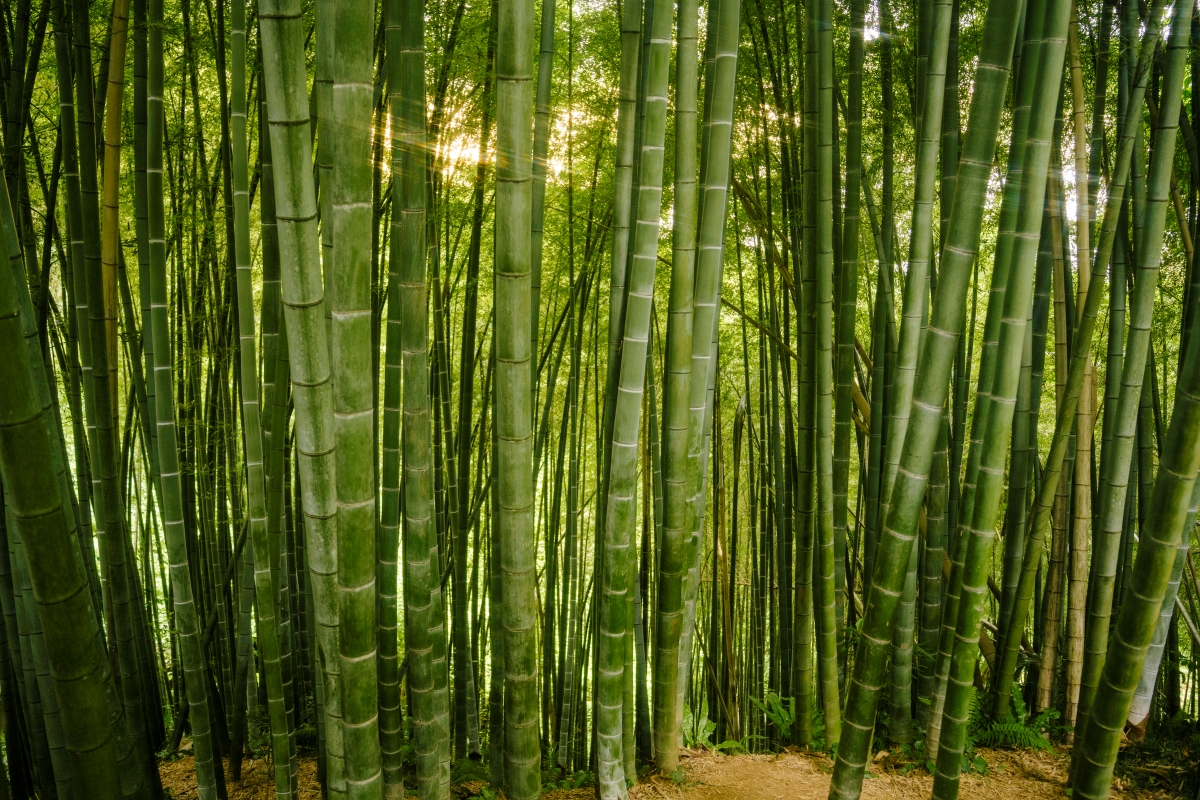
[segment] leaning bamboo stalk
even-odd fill
[[[917,517],[923,501],[953,361],[964,323],[965,298],[978,248],[983,205],[1000,124],[1000,109],[994,100],[1006,87],[1017,26],[1015,4],[995,1],[988,8],[951,221],[943,251],[942,264],[918,371],[924,377],[914,392],[913,414],[910,418],[908,440],[893,490],[887,523],[880,540],[852,678],[849,682],[843,730],[829,796],[833,800],[852,800],[859,797],[873,733],[899,592],[905,577],[909,549],[915,545]]]
[[[636,515],[638,434],[653,302],[663,175],[663,147],[666,126],[671,20],[670,7],[660,0],[654,4],[651,27],[646,35],[648,44],[645,74],[645,107],[637,153],[637,174],[631,201],[634,211],[624,307],[622,344],[619,362],[609,364],[610,374],[618,370],[618,396],[613,409],[603,513],[602,540],[597,542],[600,590],[597,653],[596,715],[598,780],[601,798],[625,797],[625,776],[622,721],[628,606],[635,571],[632,543]],[[659,647],[669,648],[683,626],[682,582],[689,563],[666,544],[672,532],[665,525],[661,572],[661,577],[658,604]],[[656,657],[655,696],[668,702],[677,696],[673,682],[678,657]],[[664,770],[678,743],[663,738],[672,728],[656,706],[656,716],[661,718],[655,754]],[[685,5],[680,12],[681,37],[696,21]],[[694,87],[691,88],[691,127],[694,142]],[[668,483],[666,496],[669,509],[673,493]],[[697,57],[692,35],[692,62]],[[689,103],[685,97],[682,109],[687,112]],[[679,219],[681,225],[695,224]]]
[[[687,610],[681,642],[680,667],[682,676],[689,675],[692,654],[691,641],[696,611],[708,459],[708,437],[711,430],[713,388],[716,375],[717,336],[729,191],[731,178],[731,139],[735,105],[737,64],[741,3],[721,2],[719,10],[710,20],[708,35],[715,42],[714,67],[707,72],[712,83],[711,92],[706,84],[706,101],[702,127],[697,234],[696,285],[693,338],[688,456],[693,463],[688,472],[692,487],[690,545],[692,559],[685,587],[684,603]]]
[[[1030,315],[1036,256],[1055,127],[1070,0],[1051,0],[1046,4],[1037,80],[1031,101],[1022,171],[1024,186],[1014,228],[1013,247],[997,344],[991,408],[979,458],[978,480],[970,524],[965,531],[962,591],[955,634],[956,638],[945,703],[933,794],[938,800],[957,796],[979,638],[997,510],[1003,489],[1006,462],[1027,322]]]
[[[1131,597],[1123,603],[1100,683],[1105,692],[1105,702],[1092,707],[1079,744],[1080,754],[1073,776],[1074,794],[1087,799],[1108,798],[1118,747],[1158,617],[1182,548],[1189,544],[1197,497],[1194,490],[1200,461],[1200,350],[1193,328],[1175,396],[1175,407],[1163,449],[1148,517],[1139,541]],[[1192,4],[1179,3],[1173,17],[1164,73],[1164,95],[1173,95],[1181,81],[1192,13]],[[1169,175],[1171,158],[1160,158],[1157,171],[1152,166],[1151,182],[1161,197]],[[1160,134],[1171,128],[1172,107],[1165,104]]]
[[[1040,561],[1070,437],[1075,421],[1075,413],[1091,349],[1091,340],[1102,294],[1103,280],[1117,235],[1117,224],[1133,154],[1137,125],[1134,114],[1129,114],[1121,131],[1106,203],[1104,218],[1092,263],[1092,277],[1072,341],[1067,380],[1058,412],[1054,438],[1044,463],[1041,481],[1026,534],[1027,540],[1011,625],[1015,631],[1024,627],[1033,593],[1034,581]],[[1154,51],[1165,2],[1157,2],[1151,10],[1143,37],[1129,99],[1132,108],[1139,108],[1144,97],[1152,55]],[[1018,638],[1007,637],[998,663],[995,714],[1003,718],[1007,715],[1016,663]]]
[[[1104,451],[1103,478],[1099,494],[1095,553],[1088,595],[1088,622],[1081,674],[1078,727],[1082,728],[1092,705],[1107,649],[1117,565],[1134,444],[1145,379],[1150,376],[1151,334],[1168,203],[1167,195],[1172,167],[1152,157],[1150,179],[1145,205],[1145,229],[1137,247],[1134,283],[1128,310],[1129,330],[1125,346],[1118,400],[1112,413],[1112,435]],[[1159,120],[1154,143],[1156,154],[1162,147],[1174,153],[1179,111],[1171,113],[1164,104],[1166,112]],[[1166,84],[1162,99],[1164,103],[1170,102],[1182,89],[1174,84]],[[1156,175],[1156,167],[1166,175]]]
[[[28,331],[35,330],[29,298],[17,281],[25,279],[5,185],[0,233],[6,265],[0,267],[0,338],[8,355],[0,366],[0,468],[7,489],[3,501],[8,516],[19,527],[44,633],[46,653],[53,676],[64,744],[79,779],[87,778],[90,796],[113,800],[122,797],[116,742],[106,692],[112,687],[102,634],[92,611],[85,570],[75,536],[73,516],[62,493],[62,456],[46,458],[47,454],[61,454],[50,415],[49,390],[42,362],[29,347]]]

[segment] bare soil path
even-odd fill
[[[681,754],[682,782],[656,776],[644,776],[642,782],[630,791],[630,800],[826,800],[833,762],[822,754],[790,752],[773,755],[727,755],[692,749]],[[961,800],[1056,800],[1066,797],[1065,778],[1070,756],[1064,751],[1051,753],[1022,750],[980,750],[988,765],[988,774],[963,775],[960,793]],[[928,800],[933,778],[922,769],[905,772],[885,756],[876,760],[863,788],[863,800]],[[265,759],[245,760],[241,782],[228,781],[229,800],[273,800],[273,782]],[[170,790],[172,800],[196,800],[193,758],[186,756],[160,765],[164,786]],[[299,800],[319,800],[320,793],[312,756],[299,758]],[[1163,800],[1180,797],[1178,791],[1130,789],[1118,777],[1112,793],[1113,800]],[[590,800],[595,794],[591,788],[545,792],[546,800]],[[454,798],[483,797],[483,782],[472,781],[454,786]]]

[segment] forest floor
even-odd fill
[[[820,800],[827,798],[833,762],[823,754],[804,752],[729,756],[722,754],[695,750],[682,752],[683,781],[655,777],[648,779],[629,793],[635,800],[790,800],[797,798]],[[965,800],[1038,800],[1069,797],[1064,786],[1069,762],[1069,750],[1044,751],[980,749],[977,754],[986,760],[987,772],[962,775],[959,797]],[[884,753],[879,753],[863,785],[863,800],[928,800],[934,780],[929,772],[895,763]],[[1115,779],[1112,797],[1124,800],[1155,800],[1180,797],[1178,791],[1133,790],[1120,778]]]
[[[701,750],[681,752],[682,780],[647,775],[629,792],[632,800],[824,800],[828,792],[832,762],[820,753],[794,752],[766,755],[727,755]],[[1070,751],[1060,747],[1054,753],[1029,750],[979,750],[987,765],[986,772],[963,775],[959,797],[965,800],[1048,800],[1067,797],[1065,779]],[[906,769],[880,753],[863,785],[863,800],[926,800],[931,794],[932,776],[923,769]],[[272,800],[273,784],[267,759],[246,759],[241,782],[227,781],[229,800]],[[172,800],[197,800],[193,757],[186,755],[159,765],[163,783]],[[1179,785],[1166,774],[1150,782],[1164,788],[1132,788],[1129,779],[1115,778],[1112,797],[1121,800],[1162,800],[1181,797]],[[299,800],[320,800],[314,757],[310,752],[301,754],[298,767]],[[589,800],[595,795],[592,788],[548,790],[543,796],[547,800]],[[453,798],[488,797],[483,781],[467,781],[453,786]]]

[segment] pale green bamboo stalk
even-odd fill
[[[907,570],[909,549],[914,546],[917,519],[924,496],[938,431],[948,392],[949,378],[965,316],[965,298],[980,239],[982,215],[1003,108],[994,99],[1005,91],[1017,28],[1020,0],[998,0],[988,6],[950,225],[942,251],[942,262],[925,342],[917,370],[924,377],[916,387],[906,446],[892,494],[887,522],[879,542],[869,601],[865,608],[854,672],[848,687],[844,725],[829,795],[832,800],[852,800],[859,797],[870,747],[900,590]]]
[[[979,470],[971,520],[965,532],[962,586],[934,780],[934,799],[949,800],[957,797],[978,646],[999,501],[1004,490],[1004,476],[1025,340],[1025,328],[1030,315],[1035,266],[1056,115],[1059,102],[1065,43],[1071,0],[1051,0],[1046,4],[1037,80],[1031,101],[1022,170],[1023,190],[1014,230],[1013,245],[999,333],[991,400],[992,407],[978,460]]]
[[[162,27],[163,7],[161,0],[150,0],[148,42],[147,186],[149,201],[148,237],[150,269],[151,329],[154,356],[153,373],[156,389],[156,422],[161,474],[163,535],[167,547],[179,650],[184,669],[186,694],[190,712],[199,796],[203,800],[215,800],[218,795],[217,781],[199,626],[192,590],[191,567],[188,562],[177,434],[171,341],[168,327],[169,295],[167,286],[162,143],[165,121],[163,104],[164,74]]]
[[[392,152],[394,197],[399,201],[393,214],[392,250],[389,261],[394,286],[389,319],[389,348],[397,336],[403,372],[403,470],[405,642],[409,662],[408,687],[413,706],[413,741],[416,758],[418,796],[430,800],[449,798],[450,765],[449,704],[445,672],[444,613],[441,593],[437,538],[433,516],[432,438],[426,258],[427,210],[425,100],[424,3],[419,0],[387,4],[393,135]],[[396,773],[387,787],[389,794],[404,792]]]
[[[377,381],[371,356],[373,315],[371,278],[373,70],[374,4],[373,0],[338,0],[317,23],[332,26],[332,82],[329,107],[318,111],[326,121],[320,148],[328,151],[332,169],[322,193],[328,192],[330,217],[323,219],[323,227],[331,227],[335,248],[334,263],[326,265],[333,321],[332,408],[336,449],[338,633],[346,790],[349,798],[366,800],[383,796],[378,716],[375,556],[376,503],[375,496],[374,392]]]
[[[536,542],[534,515],[532,358],[529,322],[532,311],[532,270],[531,245],[533,82],[532,7],[522,0],[498,1],[496,62],[497,90],[496,233],[494,275],[495,333],[492,346],[496,357],[495,428],[497,438],[495,472],[499,511],[494,535],[499,539],[499,566],[503,576],[499,609],[503,634],[505,792],[513,800],[530,800],[541,795],[539,742],[537,616],[535,580]]]
[[[654,758],[659,771],[668,776],[678,767],[679,729],[679,675],[680,641],[685,621],[684,583],[691,564],[688,469],[689,404],[692,373],[697,193],[696,149],[698,5],[694,0],[681,0],[676,53],[673,238],[663,394],[662,473],[664,507],[662,533],[658,546],[658,562],[654,672]]]
[[[924,68],[923,108],[917,147],[916,181],[908,263],[904,286],[904,301],[891,390],[888,399],[890,409],[880,497],[881,515],[886,515],[905,440],[915,381],[918,355],[928,312],[926,306],[933,253],[933,212],[941,136],[952,6],[950,0],[937,0],[930,9],[929,50]],[[914,633],[917,551],[914,547],[910,559],[911,572],[904,584],[893,644],[890,736],[894,742],[905,743],[911,740],[911,680]]]
[[[690,671],[692,650],[691,643],[699,581],[701,534],[704,523],[709,432],[711,428],[713,387],[715,378],[716,345],[730,176],[731,135],[734,112],[738,44],[740,31],[740,2],[722,2],[708,33],[716,42],[713,68],[707,73],[712,83],[711,102],[705,105],[700,167],[701,189],[698,206],[698,234],[692,346],[692,374],[689,405],[690,413],[688,454],[691,461],[688,474],[693,486],[690,539],[691,562],[684,589],[685,619],[680,644],[680,677],[676,688],[682,692]],[[682,724],[682,704],[679,700],[677,724]]]
[[[1024,163],[1028,121],[1043,43],[1043,11],[1046,0],[1026,0],[1023,13],[1024,28],[1019,51],[1014,54],[1013,117],[1003,195],[993,263],[993,270],[980,353],[975,409],[972,415],[958,521],[962,527],[971,523],[978,474],[978,459],[991,408],[991,388],[994,380],[995,358],[1001,314],[1003,309],[1016,223],[1025,190]],[[953,646],[953,632],[957,618],[962,552],[955,548],[956,558],[950,580],[950,593],[943,620],[938,662],[939,676],[947,670]],[[939,739],[932,736],[930,755],[936,754]],[[934,723],[940,727],[941,707],[934,709]],[[957,539],[963,535],[957,530],[950,533]],[[944,691],[939,677],[939,700]]]
[[[891,395],[881,501],[885,515],[905,441],[909,411],[911,405],[920,343],[928,311],[926,306],[933,249],[933,211],[937,181],[939,147],[941,140],[945,82],[952,7],[950,0],[933,0],[928,58],[924,69],[923,108],[917,146],[916,178],[914,192],[912,227],[904,286],[903,306]]]
[[[259,10],[265,92],[273,161],[284,314],[296,413],[296,452],[300,474],[307,558],[310,574],[316,631],[317,663],[322,671],[322,679],[328,788],[331,796],[341,796],[346,792],[344,764],[338,636],[336,471],[333,393],[312,163],[302,9],[299,0],[267,0]]]
[[[625,775],[622,718],[628,613],[635,572],[634,533],[637,515],[637,482],[638,442],[658,252],[672,21],[669,3],[657,0],[648,12],[652,26],[645,32],[644,109],[637,151],[637,175],[631,200],[633,232],[630,243],[619,362],[609,362],[610,375],[618,370],[618,391],[611,422],[603,525],[598,528],[599,578],[596,699],[597,773],[601,798],[625,798],[627,780],[637,777]],[[690,561],[686,549],[673,540],[686,529],[686,507],[668,486],[665,499],[684,515],[677,525],[664,529],[660,563],[655,669],[655,717],[658,723],[655,750],[659,769],[667,769],[678,745],[678,738],[663,739],[673,731],[670,722],[677,712],[669,704],[677,699],[677,644],[684,624],[683,583]],[[689,0],[680,10],[680,34],[695,63],[695,6],[688,7]],[[695,86],[693,70],[690,102],[684,96],[682,110],[692,118],[684,122],[685,142],[690,135],[694,151]],[[678,411],[668,398],[680,397],[683,387],[675,385],[664,396],[664,416]],[[669,444],[668,463],[679,456],[678,448]],[[682,218],[678,206],[675,217],[684,228],[695,223]],[[673,320],[670,328],[680,335],[679,320]],[[686,275],[691,265],[679,265]],[[667,510],[664,518],[678,519]],[[686,80],[689,68],[678,79]],[[693,32],[687,45],[689,25]]]

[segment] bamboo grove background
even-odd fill
[[[620,2],[417,0],[13,0],[1,7],[0,100],[5,183],[0,234],[9,265],[0,269],[0,671],[6,796],[161,798],[157,758],[190,737],[200,798],[224,798],[247,757],[270,759],[277,798],[297,797],[297,757],[313,751],[328,796],[449,798],[451,776],[481,775],[512,798],[538,797],[544,781],[593,782],[600,798],[621,798],[647,764],[674,773],[681,743],[741,752],[800,745],[836,753],[830,797],[857,798],[872,752],[891,746],[934,773],[934,797],[953,798],[976,745],[1073,744],[1073,796],[1107,797],[1119,742],[1197,718],[1199,686],[1193,664],[1200,586],[1189,550],[1200,500],[1200,351],[1193,340],[1200,285],[1200,111],[1194,97],[1200,24],[1186,0],[865,0]]]

